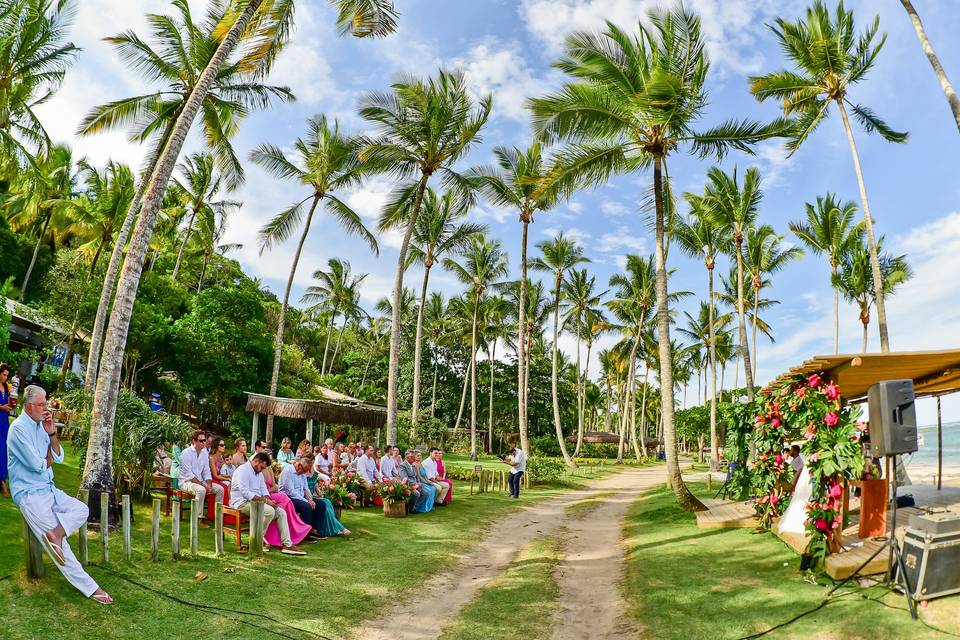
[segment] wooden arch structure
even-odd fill
[[[246,392],[247,398],[246,411],[253,413],[251,445],[258,439],[260,415],[266,415],[306,421],[306,438],[313,442],[314,421],[324,424],[342,424],[375,430],[378,442],[380,431],[386,422],[386,407],[369,403],[323,387],[316,387],[323,397],[319,399],[296,399]],[[324,432],[321,426],[321,439]]]

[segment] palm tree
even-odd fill
[[[197,285],[197,292],[201,291],[210,258],[216,253],[222,255],[242,249],[243,245],[239,243],[222,243],[228,228],[228,219],[232,209],[223,209],[219,211],[210,211],[210,215],[201,219],[198,228],[198,235],[202,258],[202,263]]]
[[[710,438],[711,448],[710,471],[720,470],[719,443],[717,428],[717,371],[715,321],[714,274],[717,253],[726,249],[718,226],[709,213],[709,206],[698,196],[690,193],[684,195],[691,208],[691,219],[687,221],[680,221],[676,227],[675,236],[682,251],[692,257],[702,257],[708,276],[708,296],[707,300],[708,320],[708,343],[710,374]]]
[[[602,34],[577,33],[567,38],[566,55],[555,66],[575,78],[557,93],[531,101],[535,128],[544,139],[567,139],[571,145],[559,153],[553,178],[564,191],[605,182],[611,175],[653,169],[656,239],[657,301],[661,379],[668,388],[672,387],[665,239],[664,173],[669,155],[685,143],[695,155],[723,157],[729,149],[749,150],[752,143],[780,134],[787,124],[782,120],[766,126],[746,121],[727,121],[708,131],[698,133],[692,130],[707,102],[704,84],[709,66],[698,18],[681,7],[669,11],[655,10],[649,13],[649,23],[640,23],[634,36],[609,23]],[[673,401],[663,393],[662,406],[668,473],[682,509],[704,509],[683,483],[677,459]]]
[[[112,492],[112,451],[113,429],[123,356],[139,282],[150,241],[172,172],[194,121],[219,77],[235,63],[249,70],[255,76],[267,73],[276,53],[288,37],[292,19],[292,0],[247,0],[243,5],[238,1],[215,6],[224,10],[214,30],[215,36],[221,36],[174,120],[168,134],[156,148],[156,162],[144,184],[150,185],[144,190],[142,207],[137,207],[128,215],[129,221],[140,210],[125,259],[104,340],[102,363],[99,369],[91,417],[91,426],[82,486],[90,490],[90,504],[97,504],[99,492]],[[354,34],[360,36],[379,36],[391,32],[395,27],[391,11],[370,12],[370,8],[385,4],[390,0],[335,0],[340,11],[339,24],[355,9]],[[233,56],[241,41],[249,44]],[[134,55],[135,65],[141,55]],[[126,244],[118,238],[116,245]],[[186,2],[177,0],[179,7]]]
[[[148,14],[152,28],[152,44],[130,30],[106,39],[138,75],[162,85],[157,91],[122,99],[94,107],[81,122],[77,134],[82,136],[126,128],[132,142],[149,144],[149,151],[111,255],[91,336],[84,386],[87,391],[92,391],[97,378],[107,317],[128,238],[152,175],[190,96],[194,93],[204,72],[211,64],[223,40],[222,28],[235,16],[224,3],[213,3],[203,22],[195,22],[188,3],[178,0],[173,3],[177,15],[171,16]],[[251,29],[237,38],[245,45],[224,68],[214,72],[195,109],[202,112],[204,138],[215,157],[217,166],[231,189],[242,181],[243,169],[230,143],[249,111],[266,109],[274,100],[293,101],[293,95],[287,88],[265,85],[261,81],[277,48],[268,45],[273,41],[280,45],[290,17],[284,15],[291,0],[267,0],[261,19],[255,18]],[[156,191],[155,201],[161,206],[165,197],[165,187]],[[169,162],[171,171],[179,153],[179,148]],[[192,117],[182,125],[188,130],[192,125]]]
[[[868,337],[868,327],[870,319],[870,307],[876,303],[878,297],[873,287],[870,256],[866,247],[862,242],[855,245],[842,257],[839,269],[833,280],[834,286],[838,288],[845,299],[858,305],[858,315],[863,327],[862,352],[867,353]],[[892,295],[897,287],[912,277],[912,271],[906,261],[906,255],[894,256],[881,253],[881,269],[886,295]],[[883,235],[878,240],[878,249],[882,251]]]
[[[817,197],[815,205],[809,202],[805,204],[806,220],[789,223],[789,227],[805,246],[817,255],[825,254],[830,265],[831,283],[834,281],[841,258],[847,253],[852,246],[862,244],[862,225],[853,222],[857,206],[851,201],[841,203],[834,194],[828,192],[825,196]],[[839,354],[839,292],[834,286],[834,352]]]
[[[47,100],[59,89],[66,71],[80,49],[65,40],[74,10],[73,3],[59,0],[8,0],[0,6],[0,83],[3,89],[0,93],[0,148],[3,158],[16,160],[17,164],[33,163],[33,156],[38,153],[45,153],[51,145],[48,135],[35,114],[35,108]]]
[[[459,280],[470,287],[472,313],[471,336],[471,360],[469,369],[471,390],[471,460],[477,460],[476,434],[477,412],[476,377],[476,358],[478,347],[478,319],[482,301],[487,291],[495,282],[509,273],[506,254],[503,253],[500,242],[474,236],[469,246],[463,253],[463,266],[450,258],[444,260],[445,267],[452,271]]]
[[[757,364],[757,342],[758,314],[761,290],[771,283],[765,276],[778,272],[792,261],[803,258],[803,251],[798,247],[782,247],[783,236],[778,234],[768,225],[761,225],[749,234],[745,251],[745,263],[750,279],[753,308],[752,336],[753,354],[751,360],[753,368],[753,377],[756,378]]]
[[[493,150],[497,166],[493,168],[480,168],[471,174],[481,192],[493,205],[516,208],[522,226],[520,272],[518,299],[525,300],[528,280],[527,265],[528,228],[536,213],[547,211],[556,204],[557,199],[548,179],[549,170],[545,163],[541,145],[535,141],[528,149],[497,147]],[[527,400],[528,390],[527,349],[526,332],[519,328],[526,326],[526,305],[518,305],[518,340],[517,346],[518,366],[518,424],[521,449],[529,455],[527,424]]]
[[[486,449],[488,453],[493,452],[494,408],[494,383],[496,360],[496,350],[497,342],[507,334],[505,320],[510,310],[510,304],[505,298],[495,295],[486,297],[481,311],[482,317],[481,337],[487,351],[489,370],[488,416],[487,440]]]
[[[551,357],[551,383],[554,424],[561,452],[566,463],[571,466],[576,466],[566,450],[560,416],[558,384],[558,355],[559,319],[562,296],[562,284],[568,272],[579,264],[590,261],[583,254],[583,249],[574,241],[564,237],[561,232],[551,239],[536,245],[543,255],[534,260],[531,266],[534,270],[543,271],[553,275],[554,281],[553,330]]]
[[[132,196],[134,188],[132,170],[127,166],[110,160],[102,170],[98,169],[85,160],[80,160],[78,164],[78,178],[83,186],[83,193],[69,204],[71,222],[69,230],[78,242],[77,250],[90,265],[89,274],[92,277],[103,251],[108,250]]]
[[[458,221],[467,215],[469,209],[465,201],[456,199],[452,192],[448,191],[441,196],[431,189],[427,189],[424,194],[422,209],[414,229],[408,256],[408,265],[421,264],[424,270],[417,321],[415,344],[413,383],[413,396],[411,414],[411,433],[415,432],[420,402],[420,387],[423,323],[426,304],[430,270],[435,263],[447,254],[459,251],[467,247],[473,236],[484,233],[487,228],[483,225]]]
[[[334,216],[348,233],[358,235],[367,242],[374,253],[379,253],[375,237],[368,231],[359,215],[333,193],[359,186],[364,168],[358,159],[358,140],[342,135],[337,121],[330,122],[322,115],[307,120],[307,138],[298,138],[293,145],[295,159],[291,161],[280,147],[267,143],[261,144],[251,152],[251,160],[278,178],[295,182],[309,189],[309,195],[279,213],[262,228],[259,234],[261,254],[275,245],[285,242],[298,228],[302,228],[284,293],[274,343],[274,359],[269,392],[271,396],[276,394],[279,377],[285,318],[290,294],[302,251],[318,205],[322,202],[330,214]],[[271,441],[273,429],[273,417],[268,415],[265,432],[266,443]],[[303,207],[309,201],[309,208]]]
[[[428,299],[424,318],[425,324],[430,335],[431,345],[431,358],[433,366],[433,378],[431,396],[430,417],[435,418],[437,381],[439,366],[438,356],[440,343],[452,332],[452,320],[449,306],[441,293],[433,292]]]
[[[441,69],[437,76],[425,80],[405,77],[394,83],[390,93],[374,92],[368,94],[361,100],[360,115],[376,127],[376,136],[365,140],[361,156],[374,170],[393,175],[403,182],[392,194],[379,220],[380,231],[397,228],[404,229],[394,280],[393,298],[396,302],[401,295],[408,251],[429,180],[435,174],[439,174],[447,190],[455,192],[457,199],[473,203],[469,181],[453,168],[480,139],[479,132],[486,122],[491,108],[491,99],[488,95],[475,104],[466,88],[463,74],[458,71],[451,72]],[[387,442],[397,442],[397,385],[399,364],[400,330],[399,305],[394,303],[391,324],[391,341],[387,396]]]
[[[703,202],[708,208],[710,217],[719,228],[727,248],[731,253],[736,265],[736,307],[739,323],[739,342],[744,368],[748,399],[752,402],[754,394],[754,381],[746,330],[744,267],[744,247],[748,236],[755,225],[762,196],[759,171],[754,167],[748,168],[741,187],[736,167],[730,175],[713,166],[707,173],[708,182],[703,197]]]
[[[797,114],[797,124],[786,147],[794,153],[826,117],[830,105],[835,104],[840,114],[847,137],[859,186],[875,291],[879,292],[876,301],[882,353],[890,350],[881,271],[872,218],[858,152],[847,112],[847,105],[866,133],[877,133],[889,142],[906,143],[907,134],[893,130],[869,108],[852,102],[848,96],[851,87],[864,79],[873,66],[886,38],[884,33],[874,45],[879,23],[879,15],[858,39],[852,11],[847,11],[842,0],[838,2],[833,20],[823,1],[817,0],[807,11],[805,20],[794,22],[778,19],[772,29],[786,55],[795,65],[796,71],[781,70],[764,76],[751,76],[751,91],[758,100],[774,99],[783,105],[784,115]]]
[[[214,219],[227,215],[231,209],[239,208],[243,203],[215,199],[222,189],[226,188],[224,178],[216,173],[214,157],[208,153],[196,153],[187,157],[180,165],[179,169],[183,177],[183,182],[175,180],[171,188],[182,202],[185,209],[189,211],[189,216],[171,276],[172,280],[176,281],[185,251],[197,220]]]
[[[910,0],[900,0],[909,16],[916,32],[922,48],[930,63],[946,97],[958,127],[960,129],[960,97],[958,97],[929,40],[919,16]]]
[[[313,305],[306,311],[317,317],[319,311],[329,311],[329,317],[325,331],[325,339],[321,370],[321,375],[326,373],[330,343],[335,321],[341,310],[340,306],[345,297],[344,293],[350,286],[354,279],[349,261],[331,257],[328,262],[329,271],[316,270],[311,277],[321,284],[310,285],[301,299],[301,303],[308,303]],[[363,274],[361,280],[367,275]]]
[[[590,354],[594,339],[606,329],[599,301],[607,292],[595,293],[596,277],[590,277],[585,269],[571,269],[568,277],[563,283],[563,297],[569,302],[563,324],[572,330],[577,339],[576,367],[577,371],[577,405],[578,427],[577,442],[573,456],[577,456],[582,445],[584,426],[584,394],[589,366]],[[580,349],[581,340],[587,343],[586,365],[581,370]]]

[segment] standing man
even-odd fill
[[[84,570],[72,551],[67,538],[86,522],[90,511],[85,504],[65,493],[55,486],[52,464],[64,462],[64,451],[59,442],[52,414],[47,408],[46,392],[40,387],[32,385],[25,388],[22,393],[23,412],[12,424],[7,437],[10,488],[13,500],[20,509],[32,532],[42,543],[64,577],[83,594],[102,604],[112,604],[113,600]]]
[[[230,507],[238,510],[246,515],[250,515],[252,502],[264,502],[263,523],[264,533],[271,522],[276,521],[282,544],[281,553],[297,556],[305,556],[305,552],[293,544],[289,531],[286,512],[271,499],[262,474],[263,470],[271,466],[272,460],[270,454],[263,451],[257,453],[247,462],[239,467],[234,473],[231,484]]]
[[[523,450],[512,444],[508,454],[501,461],[511,467],[508,483],[511,497],[515,499],[519,499],[521,481],[525,472],[526,462],[526,456]]]
[[[217,503],[223,503],[224,489],[222,485],[213,483],[209,462],[209,455],[205,446],[207,435],[202,431],[193,431],[191,446],[184,449],[180,456],[179,463],[179,481],[178,488],[191,494],[198,498],[201,506],[201,514],[199,518],[203,519],[203,512],[206,508],[205,499],[212,492]]]

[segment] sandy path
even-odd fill
[[[649,470],[627,470],[592,483],[589,489],[573,492],[535,504],[494,523],[479,543],[468,553],[459,557],[457,565],[443,574],[410,601],[386,611],[377,619],[364,624],[358,640],[435,640],[444,625],[452,622],[463,607],[474,599],[480,589],[505,570],[520,550],[533,539],[550,535],[562,524],[579,538],[577,544],[566,545],[566,551],[575,554],[563,561],[564,570],[561,579],[561,618],[585,615],[591,626],[587,634],[563,632],[555,638],[623,638],[622,632],[617,636],[602,636],[596,632],[611,622],[611,629],[625,629],[616,620],[624,609],[617,585],[622,574],[623,550],[620,541],[622,519],[630,502],[646,487],[663,480],[663,471],[660,467]],[[604,491],[617,491],[619,496],[614,496],[583,521],[565,519],[565,506]],[[588,580],[591,584],[571,585],[573,580]],[[591,563],[600,565],[595,569],[587,566]],[[599,535],[603,541],[589,539]]]

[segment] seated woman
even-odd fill
[[[294,452],[292,449],[292,442],[288,436],[282,439],[281,449],[277,455],[276,460],[283,466],[292,464],[296,457]]]
[[[248,457],[247,452],[248,452],[248,448],[246,440],[242,438],[239,438],[234,441],[234,452],[229,461],[234,468],[235,469],[248,461]]]
[[[297,545],[305,539],[312,530],[311,525],[304,523],[298,515],[291,499],[284,493],[280,491],[277,485],[273,469],[269,467],[262,472],[271,499],[286,512],[289,532],[293,546]],[[264,536],[264,542],[274,547],[282,547],[283,544],[276,521],[272,521],[269,526]],[[289,444],[289,438],[284,440]]]
[[[344,527],[342,523],[336,518],[334,507],[330,500],[323,496],[323,490],[325,486],[325,481],[315,480],[311,488],[314,499],[318,506],[323,508],[324,512],[322,526],[317,532],[321,537],[328,537],[336,535],[350,535],[350,530]],[[314,478],[318,478],[319,474],[314,474]],[[310,479],[308,476],[308,487],[310,484]]]
[[[330,457],[330,453],[328,445],[323,445],[315,458],[315,469],[321,477],[319,478],[325,482],[329,480],[332,475],[332,465]]]
[[[312,442],[308,439],[304,439],[299,444],[296,452],[295,459],[299,460],[301,456],[305,453],[312,451]]]
[[[229,475],[223,475],[223,467],[225,466],[224,453],[226,448],[225,441],[214,435],[211,439],[209,462],[212,482],[222,487],[224,496],[224,504],[229,506],[229,498],[230,480]],[[207,500],[207,518],[212,522],[215,518],[215,500]]]
[[[447,478],[443,461],[443,450],[438,450],[436,457],[437,477],[436,481],[445,483],[450,487],[444,499],[444,504],[449,504],[452,500],[452,491],[453,483],[451,479]]]
[[[416,504],[413,511],[419,513],[425,513],[434,510],[434,506],[436,495],[436,489],[431,483],[427,476],[427,474],[422,465],[422,457],[419,451],[416,455],[415,466],[424,496],[421,501]]]

